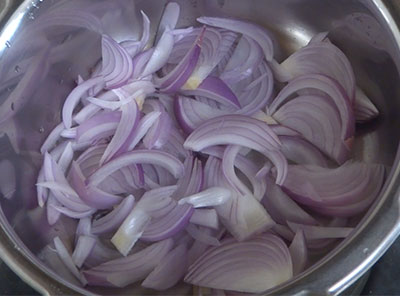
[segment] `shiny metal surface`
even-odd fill
[[[0,255],[8,265],[37,290],[44,294],[64,294],[89,293],[57,275],[45,266],[36,256],[55,232],[59,235],[69,235],[67,229],[71,222],[66,219],[51,229],[46,225],[44,212],[35,207],[35,177],[42,157],[38,152],[40,145],[51,129],[60,119],[59,111],[63,100],[72,87],[77,74],[86,75],[100,56],[99,35],[64,27],[54,26],[43,30],[37,29],[44,17],[50,13],[60,9],[77,8],[90,11],[100,17],[105,25],[106,32],[118,40],[141,35],[140,10],[144,10],[153,22],[153,33],[166,1],[156,0],[45,0],[23,1],[3,0],[0,4],[0,24],[3,28],[0,34],[0,104],[10,104],[10,110],[4,118],[0,118],[0,159],[8,158],[16,165],[18,177],[18,191],[13,201],[0,200]],[[398,74],[400,67],[400,34],[398,26],[400,22],[400,3],[396,1],[366,0],[224,0],[176,0],[181,4],[183,16],[178,25],[182,27],[195,24],[195,18],[200,15],[231,16],[252,20],[271,29],[282,46],[280,55],[281,59],[294,50],[306,44],[315,33],[329,31],[329,36],[349,57],[356,73],[357,82],[374,101],[382,115],[379,120],[359,128],[355,146],[355,158],[370,162],[380,162],[388,166],[388,179],[380,197],[358,225],[356,233],[344,241],[331,252],[308,270],[291,281],[269,292],[273,294],[310,295],[337,295],[361,277],[399,235],[400,156],[397,152],[399,136],[397,129],[400,124],[400,78]],[[27,93],[23,102],[13,102],[9,99],[15,86],[31,63],[35,62],[45,52],[49,64],[43,68],[42,76]],[[127,294],[146,293],[130,287],[117,292]],[[92,289],[93,293],[117,294],[116,290]],[[20,110],[13,108],[22,105]]]

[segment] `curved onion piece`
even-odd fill
[[[44,159],[44,167],[43,165],[45,180],[49,182],[53,182],[59,188],[57,189],[54,187],[50,190],[59,203],[73,211],[79,212],[83,212],[93,209],[86,205],[78,196],[74,190],[74,194],[68,194],[65,190],[61,191],[58,189],[63,188],[69,188],[71,187],[65,177],[63,172],[51,155],[46,152]]]
[[[306,244],[305,236],[303,230],[302,231],[301,229],[297,231],[293,240],[289,247],[289,250],[291,255],[293,266],[293,274],[294,276],[302,272],[305,268],[307,264],[308,260],[308,252]]]
[[[151,217],[144,209],[137,204],[130,213],[125,219],[111,239],[111,241],[121,254],[127,256],[129,252],[137,241],[141,236],[146,226],[150,221]]]
[[[106,89],[112,89],[117,88],[123,85],[132,77],[133,73],[133,62],[131,57],[127,51],[120,45],[110,37],[106,35],[102,35],[102,69],[101,74],[104,78]]]
[[[186,271],[187,267],[187,249],[185,244],[180,244],[175,248],[168,253],[160,262],[157,266],[146,278],[141,285],[144,287],[162,291],[172,287],[181,279],[182,279]]]
[[[170,131],[172,127],[172,121],[169,114],[168,114],[163,106],[159,101],[153,100],[146,100],[144,107],[145,110],[148,105],[154,112],[160,112],[160,116],[157,121],[149,130],[146,135],[143,139],[143,143],[146,148],[150,149],[155,148],[159,149],[167,142],[170,135]]]
[[[195,209],[190,219],[190,223],[202,226],[208,227],[214,229],[218,229],[219,227],[219,222],[216,210],[214,209]]]
[[[160,69],[166,64],[169,57],[172,51],[174,44],[174,37],[170,30],[169,26],[164,31],[160,39],[157,43],[152,54],[141,75],[146,76],[154,73]]]
[[[210,17],[198,17],[197,21],[204,24],[229,30],[245,35],[253,39],[258,42],[264,53],[265,57],[267,61],[272,61],[274,54],[274,44],[269,32],[264,28],[258,25],[244,21],[240,20],[224,18]]]
[[[46,182],[38,183],[35,185],[38,186],[44,187],[51,190],[55,190],[71,196],[78,197],[78,195],[71,187],[66,184],[65,184],[49,181]]]
[[[262,200],[262,204],[264,205],[268,212],[272,217],[274,221],[283,225],[288,221],[300,223],[314,225],[318,222],[309,214],[305,211],[291,199],[288,195],[284,193],[280,187],[273,183],[270,177],[267,177],[267,188],[265,196]]]
[[[379,115],[379,111],[378,110],[372,102],[366,95],[359,87],[356,87],[355,99],[354,104],[354,111],[355,117],[357,122],[362,123],[366,122],[375,118]]]
[[[133,62],[134,68],[133,79],[139,79],[143,72],[146,66],[153,54],[154,50],[155,49],[151,48],[149,49],[144,51],[134,57]]]
[[[115,132],[121,119],[121,113],[115,111],[113,112],[103,112],[96,115],[86,121],[77,127],[77,131],[76,142],[83,143],[87,142],[91,143],[95,143],[101,140],[110,136]]]
[[[58,255],[64,264],[73,275],[84,285],[88,284],[87,283],[86,279],[84,278],[75,265],[73,260],[70,254],[59,237],[58,236],[54,238],[54,244]]]
[[[167,3],[164,9],[160,22],[158,26],[156,37],[156,42],[158,43],[160,39],[166,30],[171,29],[171,30],[175,28],[178,22],[179,17],[180,13],[180,5],[174,2],[170,2],[168,3]]]
[[[157,121],[161,115],[161,113],[162,112],[154,111],[145,115],[139,122],[136,129],[132,135],[130,137],[124,146],[120,151],[124,150],[128,151],[133,150],[140,141],[157,122]]]
[[[362,212],[369,206],[376,197],[380,190],[383,184],[384,174],[384,168],[382,165],[366,164],[355,162],[348,162],[338,168],[332,169],[313,166],[289,166],[287,178],[282,186],[283,190],[299,203],[309,206],[316,211],[327,215],[331,215],[341,217],[348,217]]]
[[[92,230],[93,235],[110,232],[116,230],[122,223],[128,215],[132,210],[135,200],[133,196],[129,195],[128,197],[124,198],[122,202],[114,209],[109,213],[103,217],[97,220],[93,220]]]
[[[60,211],[56,209],[56,207],[60,207],[62,206],[60,202],[57,201],[57,200],[52,193],[50,193],[47,200],[46,207],[46,213],[48,224],[51,226],[55,224],[59,219],[61,215],[61,213]]]
[[[263,108],[271,101],[274,87],[274,80],[272,72],[264,60],[252,74],[253,79],[250,83],[246,83],[238,96],[242,108],[236,112],[239,114],[250,115],[254,114],[258,111]],[[239,82],[238,87],[242,86]]]
[[[247,194],[242,195],[230,187],[227,180],[223,176],[221,165],[221,161],[214,157],[209,157],[204,170],[206,178],[205,183],[207,187],[215,186],[224,187],[230,189],[232,194],[231,200],[215,208],[219,216],[221,221],[224,225],[235,238],[240,241],[246,239],[252,235],[265,231],[273,226],[274,222],[259,202],[252,196]]]
[[[68,142],[58,161],[58,164],[63,172],[66,173],[68,168],[70,165],[73,159],[74,154],[74,150],[71,142]]]
[[[191,204],[194,208],[205,207],[217,206],[222,204],[226,202],[231,198],[231,194],[230,190],[220,187],[211,187],[203,191],[183,198],[179,200],[178,204],[181,205],[186,203]]]
[[[280,136],[278,135],[280,140],[282,144],[282,152],[288,160],[290,160],[297,164],[307,164],[316,165],[322,167],[328,167],[327,158],[322,154],[320,150],[306,140],[299,136]]]
[[[96,243],[96,239],[94,237],[82,235],[78,239],[78,241],[74,251],[72,255],[72,258],[75,265],[79,268],[81,268],[86,259],[89,255],[93,249]]]
[[[129,138],[129,137],[138,124],[140,115],[138,105],[137,107],[136,101],[133,101],[121,107],[121,119],[111,141],[108,145],[100,161],[100,165],[110,160],[123,146]]]
[[[108,193],[97,188],[93,184],[86,185],[86,181],[84,176],[79,166],[76,162],[73,162],[71,167],[70,176],[71,180],[71,184],[78,193],[81,199],[87,204],[94,208],[99,209],[108,209],[115,205],[120,203],[122,199],[121,197]]]
[[[232,91],[225,83],[224,81],[217,77],[211,76],[206,77],[197,88],[192,90],[183,90],[182,93],[188,96],[199,96],[208,98],[217,101],[217,102],[230,107],[234,107],[235,109],[240,108],[240,104],[237,97]]]
[[[217,238],[211,235],[211,230],[207,228],[199,227],[196,226],[192,224],[188,224],[186,228],[186,232],[197,241],[199,241],[207,245],[217,246],[221,245],[221,244]]]
[[[240,154],[236,154],[235,162],[232,162],[236,169],[239,169],[246,177],[250,182],[253,188],[253,195],[259,202],[263,197],[266,190],[266,182],[260,178],[257,177],[258,169],[256,165],[250,160]],[[223,159],[225,153],[223,148],[219,147],[213,147],[207,149],[203,151],[203,153],[211,155],[220,159]],[[244,189],[243,192],[249,193],[248,189]]]
[[[146,47],[149,41],[150,35],[150,21],[147,15],[142,11],[141,12],[143,20],[142,35],[140,41],[140,50],[138,51],[143,51]]]
[[[126,217],[112,238],[112,242],[123,255],[126,256],[138,240],[142,235],[146,227],[152,218],[165,217],[171,210],[170,204],[172,208],[177,204],[172,200],[169,197],[176,188],[176,186],[169,186],[147,191]],[[173,212],[173,216],[179,219]]]
[[[104,263],[89,270],[83,271],[83,273],[89,285],[113,287],[123,287],[143,279],[153,270],[168,253],[172,248],[174,244],[172,238],[155,243],[144,249],[127,257],[113,260]]]
[[[355,88],[355,79],[353,70],[349,61],[341,50],[330,42],[318,42],[315,40],[306,46],[297,51],[279,65],[271,63],[274,69],[276,79],[282,82],[287,82],[302,75],[309,74],[322,74],[330,77],[336,80],[343,87],[346,92],[350,102],[354,102]]]
[[[292,129],[300,133],[306,139],[328,155],[338,163],[343,164],[349,157],[349,150],[345,142],[342,138],[343,130],[340,117],[335,107],[328,98],[315,96],[300,96],[280,107],[273,115],[273,116],[279,123]]]
[[[65,128],[63,123],[62,122],[56,126],[50,133],[42,145],[40,149],[40,152],[43,154],[47,151],[51,150],[56,144],[59,139],[60,139],[61,133]]]
[[[287,163],[285,158],[279,150],[280,143],[275,133],[271,130],[267,124],[256,119],[240,115],[225,115],[207,121],[198,127],[185,141],[184,147],[196,151],[200,151],[211,146],[222,145],[237,145],[253,149],[263,154],[273,162],[278,169],[277,184],[281,184],[285,178],[287,167]]]
[[[202,39],[205,31],[204,27],[199,34],[192,47],[186,54],[175,68],[171,72],[165,76],[161,78],[155,78],[155,83],[159,86],[161,91],[167,93],[171,93],[176,91],[180,89],[186,82],[192,73],[196,66],[200,55]]]
[[[2,196],[3,197],[7,199],[11,199],[14,195],[17,189],[16,186],[16,173],[15,168],[11,161],[7,159],[4,159],[0,161],[0,192]]]
[[[266,233],[245,242],[236,242],[232,240],[227,240],[223,242],[221,246],[210,248],[193,264],[189,268],[189,270],[185,277],[184,281],[195,285],[241,292],[254,293],[261,293],[276,286],[292,277],[292,264],[289,251],[285,243],[281,239],[274,235]]]
[[[318,74],[312,74],[308,75],[303,75],[291,81],[287,86],[283,88],[274,100],[269,107],[269,113],[274,114],[281,105],[290,98],[291,95],[301,90],[308,89],[318,90],[329,96],[334,103],[339,113],[341,121],[341,136],[344,141],[348,141],[354,137],[355,121],[353,112],[350,100],[341,85],[334,80],[326,76]]]
[[[150,223],[146,226],[142,235],[140,239],[146,241],[152,242],[161,240],[169,238],[176,234],[180,231],[184,229],[189,222],[194,210],[192,206],[188,205],[178,205],[174,202],[174,207],[167,213],[163,216],[152,219]]]
[[[194,162],[193,168],[191,173],[189,181],[186,187],[185,194],[183,195],[190,195],[195,194],[201,191],[204,185],[204,175],[202,163],[199,159],[195,159]]]
[[[222,110],[214,108],[209,105],[193,99],[181,96],[178,96],[174,101],[174,112],[177,120],[180,126],[185,132],[189,134],[194,130],[201,124],[207,120],[213,118],[224,115],[228,113],[226,110]]]
[[[183,89],[196,89],[213,71],[228,52],[230,51],[233,44],[238,35],[230,31],[208,27],[204,34],[202,42],[201,51],[199,59],[195,69],[183,87]],[[196,35],[201,29],[197,28],[184,37],[181,41],[177,43],[171,56],[169,62],[173,63],[177,60],[179,61],[183,55],[188,50]]]
[[[91,88],[96,86],[103,85],[104,81],[103,77],[95,77],[87,80],[76,87],[74,89],[68,96],[65,101],[63,106],[62,113],[62,117],[65,128],[71,128],[72,124],[72,113],[84,94]]]
[[[220,76],[221,79],[229,84],[232,84],[242,80],[250,76],[253,72],[259,65],[263,58],[263,53],[262,49],[257,42],[247,36],[243,35],[240,39],[233,53]]]
[[[101,167],[90,176],[88,180],[88,184],[95,186],[99,184],[108,176],[122,168],[128,166],[132,164],[143,163],[147,163],[155,165],[159,165],[166,168],[174,177],[179,178],[183,173],[184,168],[182,163],[178,159],[171,155],[167,153],[160,151],[150,150],[137,150],[125,153],[114,159],[110,161],[106,164]]]

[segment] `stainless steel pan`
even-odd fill
[[[269,28],[277,34],[284,55],[306,44],[313,34],[323,31],[331,31],[329,36],[348,55],[355,70],[358,83],[374,101],[381,112],[381,118],[373,123],[360,128],[356,141],[355,157],[367,161],[384,163],[388,168],[388,178],[381,196],[357,226],[357,231],[311,268],[296,278],[270,292],[274,294],[311,295],[338,295],[364,274],[390,246],[400,233],[399,208],[400,169],[398,147],[400,119],[400,79],[398,70],[400,65],[400,2],[393,0],[182,0],[175,0],[182,5],[183,18],[178,25],[185,26],[193,24],[196,17],[203,14],[214,15],[228,15],[252,20]],[[51,64],[50,69],[43,69],[43,76],[26,96],[26,101],[20,111],[0,125],[0,159],[9,158],[17,168],[18,182],[18,191],[13,201],[1,200],[0,229],[0,256],[21,278],[43,294],[103,293],[108,294],[133,293],[138,290],[131,288],[120,290],[84,290],[68,282],[47,268],[36,256],[41,248],[46,244],[50,236],[42,233],[62,231],[62,229],[47,229],[40,219],[40,210],[32,208],[29,201],[34,196],[33,186],[39,160],[38,149],[45,136],[59,119],[58,108],[70,89],[77,74],[88,70],[99,57],[99,37],[90,33],[71,47],[68,42],[71,32],[56,27],[47,29],[47,36],[54,36],[53,44],[59,45],[60,52]],[[0,86],[9,85],[0,89],[0,104],[8,97],[29,63],[29,59],[34,53],[44,49],[47,45],[40,30],[35,29],[36,22],[50,11],[63,6],[74,7],[96,11],[110,5],[108,16],[104,20],[108,32],[117,39],[136,34],[140,31],[139,11],[143,9],[156,24],[166,1],[160,0],[30,0],[1,0],[0,5]],[[17,110],[10,110],[12,115]]]

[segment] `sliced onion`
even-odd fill
[[[384,168],[380,165],[358,163],[356,162],[348,162],[336,169],[323,168],[312,166],[289,166],[287,178],[283,184],[283,188],[293,199],[302,204],[309,206],[316,211],[329,215],[344,217],[354,215],[363,211],[369,206],[376,197],[383,183],[384,173]]]
[[[60,258],[65,265],[72,274],[85,286],[87,282],[75,265],[72,258],[70,254],[59,237],[58,236],[54,238],[54,244],[57,252]]]
[[[127,147],[126,150],[129,151],[135,148],[136,146],[140,141],[146,134],[154,124],[156,124],[158,119],[161,115],[161,112],[155,111],[154,111],[145,115],[139,122],[136,130],[134,134],[131,135],[131,139],[130,139],[126,142],[126,146],[123,148]],[[120,150],[124,150],[126,149],[122,149]]]
[[[184,90],[183,94],[188,96],[192,95],[193,96],[200,96],[208,98],[217,101],[217,102],[228,106],[236,108],[234,109],[240,108],[240,104],[237,97],[232,91],[225,83],[224,81],[217,77],[211,76],[205,78],[197,88],[193,90]]]
[[[157,290],[165,290],[174,286],[178,281],[182,279],[187,269],[187,247],[183,244],[181,244],[172,250],[163,258],[161,260],[154,270],[151,272],[141,284],[143,287],[150,288]]]
[[[262,203],[266,208],[268,212],[277,223],[284,224],[288,221],[300,223],[314,225],[318,222],[309,214],[305,211],[298,205],[287,195],[283,192],[281,188],[275,184],[273,182],[268,176],[267,178],[268,181],[267,186],[267,190],[265,195],[262,201]]]
[[[178,204],[183,204],[187,203],[192,205],[194,208],[205,207],[217,206],[225,203],[231,198],[231,194],[230,190],[220,187],[211,187],[203,191],[186,197],[179,200]]]
[[[295,99],[287,103],[274,113],[273,117],[281,124],[299,132],[305,138],[340,164],[344,163],[349,157],[349,150],[344,139],[342,139],[343,129],[339,115],[335,107],[328,98],[313,96],[300,96]]]
[[[350,102],[354,102],[355,88],[355,77],[350,62],[340,49],[331,43],[329,42],[318,42],[314,39],[308,45],[297,51],[279,65],[273,63],[276,76],[277,79],[282,82],[287,82],[302,75],[309,74],[323,74],[336,80],[343,87],[346,92]]]
[[[210,17],[201,17],[197,19],[197,21],[204,24],[229,30],[245,35],[255,40],[260,45],[263,50],[265,57],[267,61],[272,61],[274,54],[274,46],[272,38],[269,32],[264,28],[258,25],[244,21],[240,20],[224,18]]]
[[[100,168],[90,176],[88,180],[88,184],[95,186],[99,184],[108,176],[118,170],[129,165],[139,163],[147,163],[161,166],[166,168],[174,177],[179,178],[183,173],[183,164],[177,159],[171,155],[161,151],[136,150],[134,151],[125,153],[118,157],[112,160]]]
[[[76,162],[73,162],[71,168],[70,176],[71,178],[71,183],[74,188],[79,194],[80,198],[87,204],[96,209],[108,209],[115,205],[120,203],[122,199],[121,197],[106,192],[90,184],[86,186],[86,180],[79,166]]]
[[[207,245],[218,246],[222,245],[221,244],[218,239],[212,236],[210,232],[211,232],[210,229],[199,227],[194,226],[196,225],[190,224],[186,227],[186,230],[189,234],[191,236],[196,240],[201,242]]]
[[[131,211],[134,205],[135,199],[132,195],[127,196],[129,197],[124,198],[122,202],[114,209],[109,213],[103,217],[97,220],[93,221],[92,231],[93,235],[110,232],[116,230],[126,218]]]
[[[167,75],[163,77],[156,80],[156,84],[159,85],[161,91],[166,93],[170,93],[174,92],[178,90],[185,84],[187,80],[190,76],[195,68],[200,55],[202,38],[204,34],[205,28],[203,28],[199,34],[192,47],[186,54],[175,68]]]
[[[247,194],[246,195],[242,195],[229,186],[227,180],[223,177],[221,163],[219,160],[213,157],[209,157],[206,163],[205,170],[205,174],[206,178],[205,183],[207,187],[215,186],[219,186],[231,189],[232,196],[231,200],[215,208],[219,216],[222,223],[237,240],[242,241],[255,234],[263,232],[272,227],[274,223],[271,218],[265,210],[254,197]]]
[[[176,234],[185,228],[185,227],[189,222],[194,210],[191,206],[187,205],[179,205],[175,204],[170,211],[163,216],[154,219],[146,226],[141,239],[145,241],[149,241],[153,242],[169,238]]]
[[[216,210],[214,209],[195,209],[190,219],[190,223],[202,226],[208,227],[214,229],[218,229],[219,227],[219,222]]]
[[[103,77],[96,77],[89,79],[84,82],[76,87],[74,89],[65,100],[64,105],[62,111],[62,115],[63,121],[65,128],[71,128],[72,124],[72,113],[84,94],[91,88],[98,85],[103,85],[104,81]]]
[[[66,173],[68,168],[73,160],[74,152],[71,141],[70,143],[69,141],[65,147],[65,148],[58,161],[58,164],[63,172]]]
[[[129,252],[140,237],[141,237],[146,226],[150,221],[151,217],[141,206],[136,205],[118,229],[118,230],[112,237],[111,241],[121,254],[127,256]]]
[[[298,136],[279,136],[279,133],[277,133],[282,144],[282,152],[288,160],[298,164],[309,164],[324,167],[328,166],[327,158],[323,155],[321,151],[302,137]]]
[[[168,239],[154,244],[144,249],[125,258],[117,259],[109,261],[84,272],[83,273],[89,285],[116,287],[123,287],[143,279],[160,263],[160,260],[166,256],[173,246],[173,239]]]
[[[42,145],[40,149],[40,152],[43,154],[47,151],[51,150],[56,144],[59,139],[60,139],[61,133],[64,129],[65,128],[63,123],[60,123],[51,131]]]
[[[57,200],[52,193],[50,193],[47,200],[46,209],[47,220],[49,225],[51,226],[55,224],[59,219],[61,215],[61,212],[56,209],[57,206],[61,206],[61,203],[57,201]]]
[[[249,77],[258,66],[261,62],[263,58],[263,53],[262,49],[258,43],[253,39],[243,35],[240,39],[237,45],[235,50],[230,58],[221,74],[220,78],[229,84],[235,83]]]
[[[138,124],[140,115],[139,113],[139,109],[135,101],[133,101],[121,107],[121,119],[111,141],[108,145],[100,161],[100,165],[110,160],[123,146],[129,139],[129,137]]]
[[[199,59],[195,69],[183,87],[183,89],[196,89],[213,71],[219,63],[229,51],[237,37],[235,33],[225,30],[208,27],[204,34],[202,42],[201,51]],[[168,63],[178,63],[182,57],[188,50],[199,32],[201,32],[201,28],[197,28],[192,31],[187,33],[175,46]]]
[[[141,75],[146,76],[154,73],[163,67],[166,63],[172,51],[174,44],[174,35],[170,32],[171,28],[169,27],[165,27],[164,31],[160,39],[154,49],[154,50]]]
[[[305,268],[307,264],[308,260],[308,252],[305,237],[303,230],[301,230],[301,229],[297,231],[295,236],[290,245],[289,250],[291,255],[293,266],[293,274],[294,276],[302,272]]]
[[[78,241],[74,251],[72,255],[72,259],[75,265],[79,268],[81,268],[86,259],[89,255],[93,249],[96,243],[96,239],[90,236],[85,236],[83,235],[78,238]]]
[[[149,149],[155,148],[160,149],[168,140],[172,126],[172,121],[169,115],[165,110],[162,104],[155,100],[147,100],[144,107],[148,106],[155,112],[160,112],[160,116],[155,124],[151,127],[146,135],[143,140],[144,146]]]
[[[180,13],[180,5],[174,2],[170,2],[165,5],[165,6],[158,28],[156,37],[156,41],[158,44],[160,37],[161,39],[163,35],[166,30],[175,28],[178,22],[179,17]]]
[[[245,242],[236,242],[232,240],[224,241],[221,246],[208,249],[196,262],[189,267],[189,271],[186,275],[184,281],[199,286],[204,286],[219,289],[251,293],[261,293],[291,278],[292,276],[292,264],[289,251],[285,243],[279,238],[271,234],[264,234],[255,238]]]
[[[110,37],[106,35],[102,35],[102,69],[101,73],[104,79],[106,89],[112,89],[117,88],[123,85],[132,77],[133,73],[133,62],[128,52],[114,40]]]
[[[334,80],[326,76],[318,74],[312,74],[308,75],[303,75],[293,80],[285,87],[281,91],[269,107],[270,114],[274,114],[277,109],[293,94],[301,90],[308,89],[314,89],[322,92],[330,97],[335,104],[340,116],[342,125],[341,136],[344,141],[349,141],[354,135],[354,131],[355,127],[354,122],[354,116],[350,99],[345,92],[341,85]]]
[[[278,169],[277,184],[281,184],[285,178],[287,162],[279,150],[280,144],[279,140],[267,124],[255,119],[238,115],[227,115],[209,120],[198,127],[185,141],[184,147],[196,151],[200,151],[211,146],[228,144],[244,146],[262,153],[272,161]]]

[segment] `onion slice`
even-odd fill
[[[196,262],[189,267],[189,270],[185,277],[184,281],[195,285],[227,290],[250,293],[261,293],[291,278],[292,276],[292,264],[290,254],[286,245],[281,239],[274,235],[267,233],[244,242],[236,242],[232,240],[223,241],[221,246],[208,249]]]
[[[112,287],[123,287],[143,279],[154,269],[173,247],[173,240],[169,239],[155,243],[148,247],[127,257],[122,258],[109,261],[84,272],[83,273],[89,285]]]
[[[267,61],[272,61],[274,54],[274,43],[270,34],[266,29],[258,25],[244,21],[240,20],[224,18],[212,17],[200,17],[196,19],[199,22],[211,26],[222,28],[236,32],[247,36],[255,40],[260,45],[263,50],[265,57]]]

